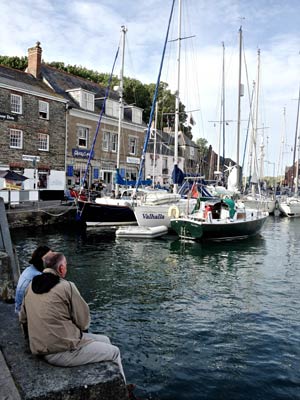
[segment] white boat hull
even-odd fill
[[[288,198],[284,201],[279,201],[278,205],[280,213],[288,217],[300,217],[300,199],[298,198]]]
[[[169,214],[170,207],[174,206],[178,208],[180,214],[189,214],[192,210],[196,203],[195,199],[182,199],[175,203],[162,204],[158,205],[144,204],[138,205],[134,207],[134,212],[137,222],[139,226],[154,227],[162,225],[168,228],[171,226],[170,221],[171,216],[167,215]]]
[[[153,227],[131,226],[123,227],[119,228],[116,232],[116,237],[119,238],[129,238],[148,239],[155,238],[159,237],[168,233],[168,229],[166,226],[162,225],[160,226]]]
[[[270,199],[261,199],[249,198],[245,197],[247,198],[242,198],[241,201],[245,206],[245,208],[249,209],[253,209],[266,211],[270,214],[273,214],[275,210],[276,206],[276,200]]]

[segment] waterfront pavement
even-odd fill
[[[6,213],[8,222],[10,228],[29,227],[33,227],[45,225],[65,223],[72,223],[76,222],[76,207],[74,203],[66,202],[58,200],[49,200],[51,201],[27,202],[14,205],[6,208]]]
[[[43,359],[32,355],[22,333],[17,316],[14,311],[14,304],[8,304],[0,301],[1,328],[0,331],[0,399],[11,400],[83,400],[93,400],[97,399],[108,400],[125,400],[127,397],[127,391],[117,365],[111,362],[95,363],[77,367],[67,368],[56,367],[46,363]]]

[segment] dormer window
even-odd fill
[[[95,97],[94,93],[89,92],[80,88],[78,89],[67,90],[67,91],[71,96],[79,105],[82,108],[89,111],[94,111],[94,105]]]
[[[141,109],[134,107],[132,109],[132,121],[133,123],[142,124],[142,109]]]
[[[119,114],[119,102],[111,100],[112,99],[107,99],[106,102],[105,109],[105,113],[107,116],[111,116],[117,118],[118,118]],[[124,117],[124,108],[123,111],[122,120]]]

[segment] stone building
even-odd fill
[[[119,115],[119,96],[118,92],[111,90],[104,106],[106,89],[98,84],[91,81],[54,68],[42,63],[42,52],[38,44],[34,59],[30,57],[28,67],[31,71],[36,65],[36,74],[42,77],[43,81],[59,96],[63,97],[67,103],[66,121],[67,125],[66,154],[66,179],[67,187],[81,184],[84,178],[88,159],[91,151],[90,164],[86,177],[86,185],[90,186],[101,179],[111,188],[117,163]],[[121,126],[119,149],[119,157],[120,173],[123,178],[133,180],[137,178],[141,152],[144,143],[145,127],[142,118],[143,110],[135,106],[124,105]],[[101,115],[101,124],[98,123]]]
[[[36,69],[29,68],[27,73],[0,65],[0,170],[12,170],[22,174],[28,178],[24,183],[24,189],[65,189],[65,153],[66,119],[65,111],[66,101],[63,97],[51,90],[41,79],[38,73],[38,64]],[[29,50],[29,63],[31,67],[35,66],[31,58],[37,59],[40,51],[39,43],[37,46]]]

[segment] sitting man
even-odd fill
[[[50,364],[65,367],[69,367],[104,361],[112,361],[118,365],[125,382],[125,378],[121,361],[119,348],[111,344],[107,336],[83,332],[88,329],[90,321],[90,314],[88,305],[81,296],[75,284],[64,279],[67,272],[67,262],[65,256],[61,253],[50,252],[44,259],[45,268],[42,274],[34,277],[26,292],[19,317],[22,324],[27,324],[30,349],[33,354],[42,355]]]

